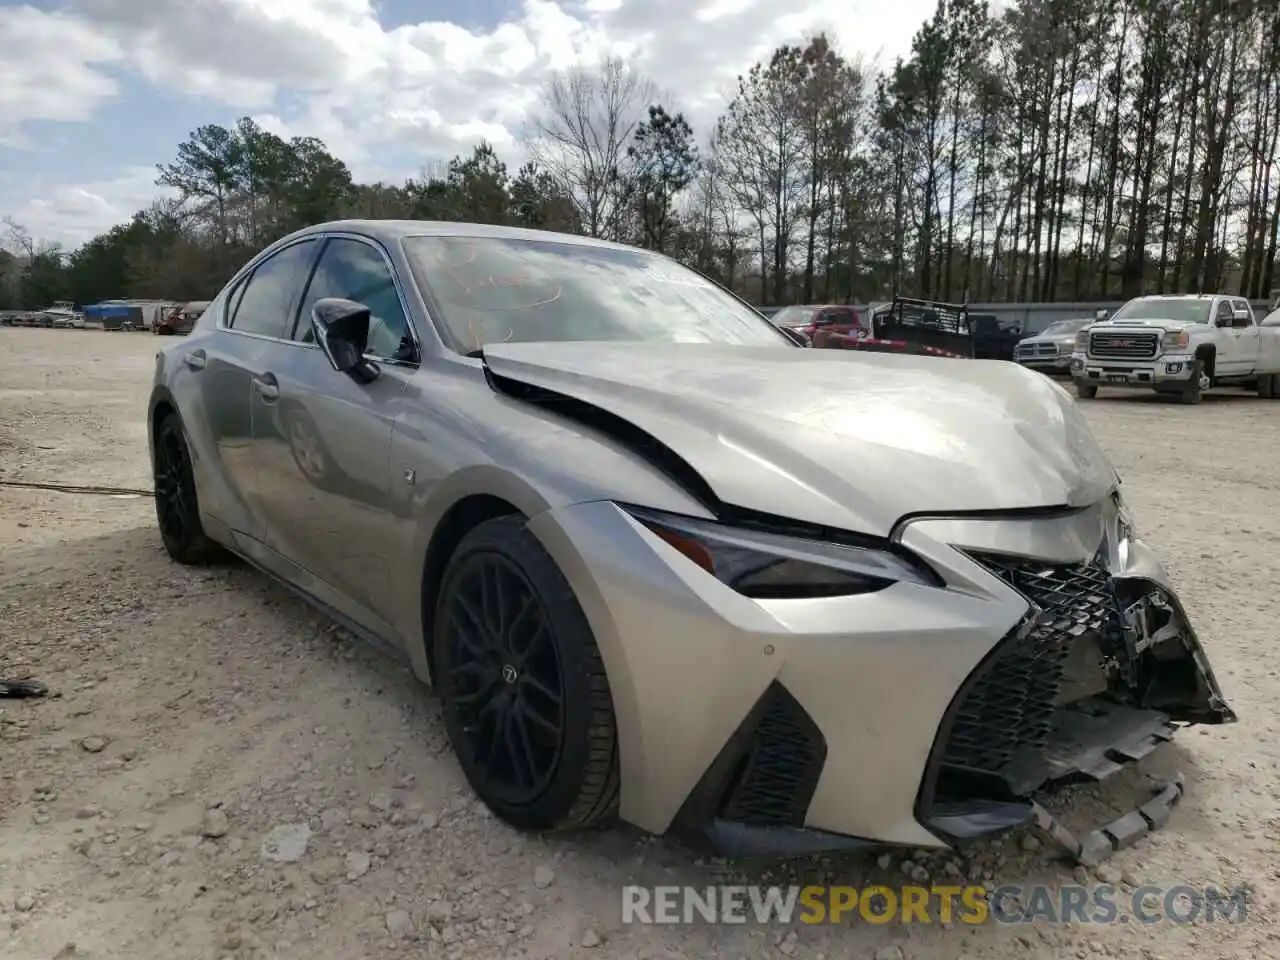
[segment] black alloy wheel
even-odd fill
[[[221,551],[205,534],[200,520],[193,472],[181,422],[176,413],[168,413],[161,422],[154,437],[154,492],[158,525],[166,550],[174,560],[187,565],[206,565],[219,557]]]
[[[616,811],[618,787],[616,727],[607,680],[591,630],[566,581],[521,517],[504,517],[481,524],[465,537],[446,568],[436,612],[434,671],[448,735],[470,784],[490,809],[515,827],[530,830],[573,829],[608,821]]]

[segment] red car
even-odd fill
[[[837,327],[820,325],[810,341],[810,345],[816,348],[861,350],[867,352],[905,353],[954,358],[972,358],[977,355],[967,305],[896,297],[891,303],[879,304],[865,310],[862,326],[847,333]]]
[[[175,308],[156,325],[154,332],[159,335],[185,335],[189,333],[197,320],[208,305],[209,301],[192,301]]]
[[[820,330],[825,334],[833,333],[856,337],[865,333],[864,308],[840,304],[824,305],[798,305],[783,308],[769,318],[776,326],[788,328],[801,335],[807,344],[814,345],[815,338]]]

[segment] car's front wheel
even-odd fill
[[[174,411],[163,417],[155,433],[153,459],[154,493],[158,526],[166,550],[174,560],[187,565],[205,565],[219,558],[222,549],[205,535],[200,519],[192,464],[180,418]]]
[[[433,673],[449,738],[471,787],[494,813],[520,830],[576,830],[609,822],[617,812],[619,783],[616,723],[608,680],[592,630],[567,581],[521,516],[506,516],[484,522],[465,535],[446,567],[437,604],[433,642]]]

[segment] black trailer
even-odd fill
[[[911,352],[973,359],[977,354],[967,305],[895,296],[891,303],[878,305],[871,310],[871,338],[893,352]]]

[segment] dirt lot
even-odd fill
[[[623,926],[622,885],[813,879],[848,884],[981,878],[993,883],[1071,882],[1073,874],[1027,837],[949,857],[855,857],[758,865],[701,861],[677,846],[624,829],[577,840],[523,838],[486,815],[464,789],[431,698],[401,666],[352,643],[282,590],[241,566],[191,572],[165,559],[148,498],[0,487],[0,677],[34,675],[59,694],[42,701],[0,701],[0,955],[11,960],[62,958],[478,958],[877,958],[1087,957],[1220,958],[1280,956],[1273,892],[1280,872],[1280,784],[1275,586],[1280,575],[1280,405],[1226,392],[1189,409],[1137,396],[1094,402],[1086,409],[1123,476],[1143,533],[1168,560],[1242,723],[1232,727],[1188,731],[1124,783],[1073,797],[1076,816],[1096,817],[1150,786],[1144,775],[1175,767],[1187,774],[1189,794],[1168,827],[1081,881],[1116,883],[1123,901],[1138,884],[1248,886],[1254,892],[1247,923],[908,926],[851,921],[838,926]],[[146,334],[0,329],[0,480],[148,488],[143,411],[157,339]]]

